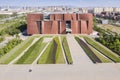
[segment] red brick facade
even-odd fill
[[[44,17],[43,14],[28,14],[27,17],[27,33],[30,34],[66,34],[66,21],[69,21],[71,25],[70,24],[72,32],[70,33],[75,34],[88,34],[92,33],[92,23],[93,25],[92,18],[92,14],[78,14],[72,13],[74,14],[50,14],[50,20],[45,21],[43,18]]]

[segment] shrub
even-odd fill
[[[4,46],[1,50],[0,48],[0,56],[1,56],[7,53],[13,48],[17,45],[21,43],[23,41],[20,39],[12,39],[14,40],[10,40],[7,44],[8,45]]]

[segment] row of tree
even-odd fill
[[[0,57],[6,54],[7,53],[13,48],[17,45],[21,43],[22,41],[22,40],[18,38],[14,38],[16,39],[10,40],[7,44],[7,45],[0,49]]]
[[[7,27],[3,30],[0,32],[0,36],[2,36],[6,34],[10,35],[14,35],[19,33],[23,31],[25,28],[26,30],[26,22],[24,21],[16,21],[16,23],[11,26]]]
[[[107,35],[101,36],[100,37],[96,39],[98,41],[110,49],[115,52],[119,55],[120,55],[120,36],[116,35],[115,36],[106,34]]]
[[[99,31],[99,35],[100,37],[95,39],[97,40],[97,41],[101,43],[107,47],[111,50],[119,55],[120,55],[120,35],[119,35],[116,33],[109,30],[105,30],[100,28],[101,27],[98,27],[96,22],[97,22],[95,19],[95,17],[93,21],[94,21],[94,28],[93,29],[97,31],[98,33]]]

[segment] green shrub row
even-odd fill
[[[9,52],[9,51],[17,45],[21,43],[23,41],[20,39],[12,39],[14,40],[10,40],[7,44],[8,45],[4,46],[1,50],[0,48],[0,56],[2,56]]]
[[[107,35],[107,34],[103,36],[96,39],[96,40],[104,45],[116,53],[120,56],[120,36],[115,35],[117,36],[110,35]]]
[[[29,45],[33,42],[34,38],[33,36],[29,38],[24,41],[20,44],[16,46],[16,47],[11,50],[6,54],[0,58],[0,64],[7,64],[13,60],[18,56],[20,55],[18,54],[20,54],[29,46],[31,46]]]
[[[120,62],[120,60],[119,56],[114,53],[107,48],[97,42],[92,39],[88,37],[84,37],[84,38],[86,41],[86,42],[99,51],[104,55],[115,62]]]

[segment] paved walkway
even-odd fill
[[[92,62],[83,50],[74,38],[74,36],[72,35],[67,35],[67,39],[70,50],[73,61],[73,64],[87,64],[92,63]]]
[[[113,64],[109,63],[111,64],[96,64],[88,65],[90,64],[84,65],[74,65],[58,64],[54,64],[56,65],[52,64],[46,65],[47,64],[37,65],[0,65],[0,80],[120,80],[120,69],[119,69],[120,67],[115,64],[111,63]],[[29,69],[32,69],[32,72],[29,72]]]

